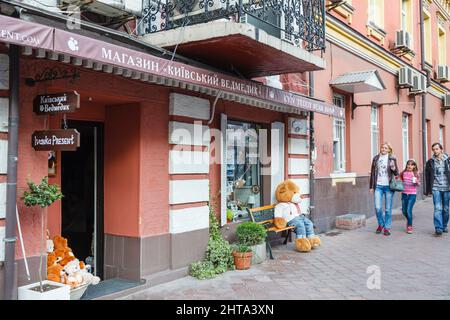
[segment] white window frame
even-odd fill
[[[443,147],[445,150],[444,142],[444,138],[445,126],[441,125],[439,127],[439,141],[440,143]]]
[[[407,0],[401,0],[401,29],[407,31],[408,31],[407,20],[407,16],[408,10],[407,12],[407,7],[409,4]]]
[[[344,119],[340,119],[334,118],[333,121],[333,172],[346,172],[346,160],[345,158],[346,154],[345,142],[346,136],[346,127]],[[333,94],[333,104],[341,108],[345,108],[345,98],[343,95]],[[338,146],[335,151],[335,145]]]
[[[403,156],[403,164],[406,168],[406,164],[409,159],[409,115],[403,112],[402,117],[402,136]]]
[[[372,158],[379,154],[379,113],[378,106],[376,105],[372,105],[370,119],[371,117],[371,148]],[[376,143],[375,147],[373,144],[374,140],[374,134],[376,137]]]

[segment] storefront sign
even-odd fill
[[[340,118],[345,118],[344,109],[322,101],[264,85],[262,83],[241,79],[188,65],[156,57],[152,55],[130,49],[58,29],[55,29],[54,51],[65,54],[95,61],[152,75],[161,76],[185,82],[244,96],[250,96],[259,99],[264,102],[269,102],[298,108],[304,111],[311,111],[325,114]]]
[[[80,104],[80,95],[75,91],[70,92],[65,92],[52,94],[40,95],[36,96],[33,103],[33,110],[36,114],[40,115],[53,114],[75,112],[79,108]]]
[[[15,18],[7,17],[9,16],[0,15],[0,41],[20,45],[45,49],[53,50],[53,28],[38,24],[25,21]]]
[[[80,135],[78,131],[74,129],[62,129],[58,130],[36,131],[32,134],[32,147],[37,151],[76,151],[80,144]]]
[[[151,75],[165,77],[200,86],[240,95],[244,97],[252,97],[265,102],[294,107],[304,111],[311,111],[325,114],[340,118],[345,118],[344,110],[329,103],[264,85],[258,82],[238,78],[191,66],[185,64],[156,57],[155,56],[63,30],[51,28],[42,25],[0,15],[0,41],[50,50],[59,53],[91,60]]]

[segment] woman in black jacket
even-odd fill
[[[398,176],[399,172],[396,159],[393,155],[393,151],[391,145],[386,142],[381,145],[380,153],[373,158],[372,162],[370,180],[370,188],[373,193],[374,191],[374,198],[375,208],[378,222],[378,226],[376,233],[378,234],[384,231],[384,235],[389,236],[392,220],[392,204],[394,192],[388,187],[393,176]],[[382,208],[383,196],[385,199],[385,211],[383,215]]]

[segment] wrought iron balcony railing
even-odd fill
[[[309,51],[325,50],[325,0],[145,0],[142,25],[143,33],[147,34],[221,19],[252,24],[274,36],[302,47]]]

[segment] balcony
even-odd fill
[[[140,23],[144,41],[176,52],[176,53],[234,74],[247,78],[319,70],[325,69],[325,63],[320,54],[325,48],[325,11],[324,0],[147,0],[144,4],[143,17]]]

